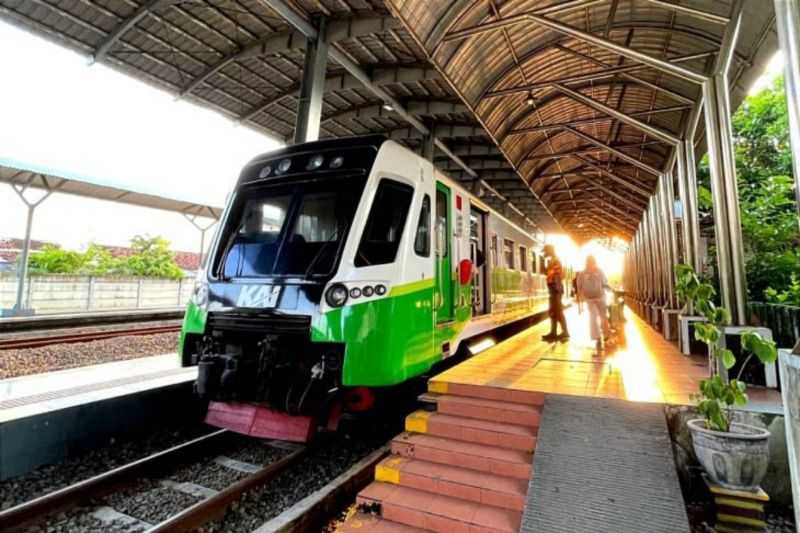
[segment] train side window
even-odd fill
[[[508,239],[504,239],[504,251],[505,267],[512,270],[514,269],[514,242]]]
[[[413,194],[413,187],[388,179],[382,179],[378,187],[362,236],[355,259],[355,266],[360,267],[391,263],[395,261]]]
[[[519,270],[522,272],[527,272],[527,250],[525,246],[519,246]]]
[[[491,262],[493,267],[498,267],[498,238],[496,234],[492,234],[491,239],[491,246],[490,250],[491,254]]]
[[[531,250],[531,267],[532,273],[536,274],[540,272],[539,271],[538,257],[535,251]]]
[[[430,227],[431,213],[431,205],[430,196],[426,194],[423,199],[417,226],[414,248],[416,254],[422,257],[430,257],[431,239]]]

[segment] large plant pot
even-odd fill
[[[707,429],[703,419],[693,419],[687,423],[692,435],[693,447],[698,460],[712,481],[726,488],[734,490],[753,491],[758,487],[766,473],[769,461],[768,439],[770,434],[768,430],[745,424],[731,423],[731,432],[721,432]]]

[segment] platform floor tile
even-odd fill
[[[547,532],[556,533],[686,533],[690,530],[674,462],[669,434],[662,405],[559,395],[548,395],[545,401],[544,415],[539,432],[533,468],[535,473],[530,482],[521,533]]]
[[[535,404],[546,393],[623,399],[635,401],[686,404],[690,403],[690,395],[696,391],[700,380],[708,376],[708,367],[703,359],[683,356],[676,347],[628,309],[618,344],[598,354],[588,332],[588,318],[573,307],[566,312],[572,338],[568,342],[547,343],[540,339],[549,330],[549,320],[544,321],[436,376],[429,383],[429,392],[441,394],[460,395],[465,391],[480,391],[484,398],[512,401],[514,391],[518,394],[520,403]]]

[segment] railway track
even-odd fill
[[[127,464],[0,512],[0,531],[21,531],[35,525],[46,525],[53,517],[71,510],[87,513],[110,528],[114,525],[125,524],[132,530],[153,533],[188,531],[223,516],[228,505],[239,499],[245,492],[266,483],[306,455],[307,448],[301,446],[285,451],[284,455],[264,466],[245,463],[217,454],[235,443],[234,436],[226,430],[220,430]],[[104,503],[117,494],[123,493],[145,479],[158,479],[162,485],[187,494],[202,495],[196,503],[182,509],[168,518],[156,523],[150,523],[118,511]],[[181,467],[194,462],[206,462],[212,459],[216,465],[223,465],[248,474],[219,491],[193,483],[176,482],[169,478]]]
[[[86,331],[77,331],[61,334],[54,334],[47,332],[32,334],[27,334],[23,336],[15,336],[8,338],[0,338],[0,350],[32,348],[55,344],[63,344],[87,342],[123,336],[134,336],[149,335],[180,331],[180,323],[163,325],[137,326]]]

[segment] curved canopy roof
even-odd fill
[[[317,17],[326,17],[331,53],[327,68],[321,137],[382,133],[420,151],[427,132],[437,136],[436,164],[455,177],[479,183],[490,192],[484,199],[513,218],[523,215],[547,232],[560,226],[579,238],[633,232],[657,174],[670,161],[671,145],[663,140],[681,136],[700,93],[697,85],[671,76],[547,25],[549,20],[669,61],[697,72],[704,72],[713,62],[725,30],[731,2],[706,0],[224,0],[216,2],[167,0],[40,0],[1,2],[0,16],[17,24],[184,98],[211,108],[288,142],[293,132],[307,36]],[[731,73],[732,101],[736,106],[776,45],[771,2],[747,1]],[[576,222],[588,212],[590,224]],[[638,122],[651,128],[645,134]]]

